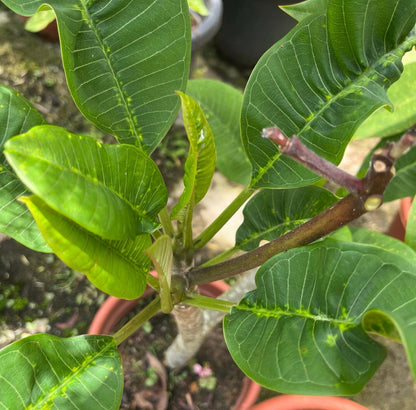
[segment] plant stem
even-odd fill
[[[185,304],[205,309],[213,310],[228,313],[230,312],[232,307],[236,306],[236,303],[220,299],[216,299],[214,298],[192,293],[187,293],[186,298],[183,302]]]
[[[154,300],[151,302],[142,310],[136,315],[126,324],[114,334],[114,338],[117,345],[121,344],[121,343],[138,329],[160,311],[161,304],[159,296],[156,296]]]
[[[239,251],[239,249],[235,247],[233,247],[219,254],[201,265],[202,267],[209,266],[222,262],[226,260]]]
[[[166,207],[164,207],[159,213],[159,219],[162,225],[164,233],[173,238],[175,234],[173,225],[172,224],[169,213]]]
[[[188,282],[190,286],[202,284],[229,277],[259,266],[275,255],[283,251],[308,244],[331,233],[367,212],[380,206],[382,202],[382,195],[388,183],[392,177],[391,168],[393,164],[387,152],[383,155],[374,155],[369,171],[363,180],[363,187],[360,193],[350,194],[323,212],[293,230],[269,243],[245,254],[218,264],[192,269],[188,274]],[[381,162],[384,166],[380,167]]]
[[[246,187],[227,207],[210,225],[210,226],[197,237],[194,242],[194,249],[196,250],[200,249],[210,240],[215,236],[218,232],[255,191],[252,187]]]
[[[281,153],[287,155],[314,172],[323,177],[336,183],[345,188],[350,192],[353,193],[361,192],[363,188],[363,181],[355,176],[349,174],[318,155],[304,145],[298,137],[294,135],[290,138],[286,138],[282,132],[276,127],[263,128],[262,136],[269,139],[278,145],[279,145]]]
[[[158,292],[159,292],[160,288],[159,282],[158,279],[153,276],[149,273],[147,275],[147,283],[150,287]]]

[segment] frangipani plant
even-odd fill
[[[118,345],[157,312],[174,313],[185,305],[190,316],[202,318],[202,308],[225,312],[224,335],[232,357],[246,374],[268,388],[287,393],[344,395],[357,393],[376,371],[386,352],[368,333],[378,333],[404,344],[411,369],[416,376],[416,261],[414,232],[408,234],[409,246],[374,232],[345,227],[350,221],[390,200],[415,195],[415,132],[407,128],[416,121],[414,106],[407,121],[399,112],[386,117],[378,133],[393,140],[364,163],[359,179],[336,168],[355,132],[365,138],[367,131],[356,130],[376,109],[393,109],[388,90],[393,83],[400,84],[404,55],[415,46],[416,0],[311,0],[285,8],[300,23],[268,51],[254,68],[243,95],[229,86],[212,80],[188,81],[190,57],[190,24],[187,1],[47,1],[56,14],[67,81],[75,103],[86,118],[116,138],[119,144],[108,145],[47,123],[23,96],[3,86],[0,90],[0,145],[4,153],[0,178],[0,230],[34,250],[55,253],[72,268],[84,273],[92,283],[108,294],[129,300],[139,297],[148,285],[156,291],[155,299],[114,336],[86,335],[64,339],[45,334],[32,336],[11,344],[0,352],[0,404],[9,409],[37,407],[117,409],[121,399],[123,380]],[[181,105],[190,148],[185,167],[183,193],[171,210],[166,208],[168,193],[161,174],[150,156],[172,125]],[[247,186],[211,225],[195,238],[191,227],[194,207],[207,193],[216,166],[228,177]],[[257,267],[256,288],[245,294],[239,303],[199,296],[195,286],[241,273]],[[246,201],[243,225],[237,230],[235,247],[200,266],[194,266],[194,253],[205,246]],[[13,11],[30,17],[44,2],[3,0]],[[201,342],[182,338],[182,365]],[[336,182],[342,189],[335,194],[324,188],[324,179]],[[399,94],[405,99],[414,86],[410,75]],[[177,356],[178,342],[167,353],[168,364]],[[157,270],[157,278],[148,273],[151,269]],[[189,318],[176,316],[179,323]]]

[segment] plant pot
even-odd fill
[[[398,212],[395,218],[389,228],[388,235],[400,240],[404,242],[405,236],[405,232],[409,214],[412,202],[412,197],[407,197],[402,199],[401,199]]]
[[[278,6],[298,3],[300,0],[288,0],[284,1],[268,0],[224,0],[224,7],[223,20],[220,31],[216,37],[215,42],[216,48],[223,57],[236,65],[248,68],[253,67],[264,52],[287,33],[297,23],[294,19],[281,10]]]
[[[251,410],[368,410],[367,408],[357,403],[341,397],[319,396],[284,395],[281,395],[262,402],[252,407]]]
[[[211,40],[212,40],[219,30],[221,25],[223,12],[223,0],[207,0],[205,1],[208,11],[209,9],[209,15],[202,18],[200,24],[192,28],[192,51],[196,51],[201,49]]]
[[[201,17],[201,21],[192,28],[192,52],[200,49],[208,43],[217,33],[221,25],[223,10],[223,5],[222,0],[205,0],[206,5],[210,15]],[[54,20],[44,29],[36,33],[45,40],[53,42],[58,42],[59,40],[58,30],[56,20]],[[19,16],[25,23],[29,17]]]
[[[110,334],[123,317],[135,308],[139,299],[133,300],[129,300],[119,299],[112,296],[109,296],[97,312],[90,326],[88,334]],[[260,391],[261,387],[249,378],[245,377],[243,383],[240,393],[232,409],[233,410],[249,410],[256,400]],[[216,297],[227,290],[228,286],[225,282],[217,281],[200,287],[200,292],[206,296]],[[148,296],[154,291],[148,287],[141,298]]]

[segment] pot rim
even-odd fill
[[[154,291],[148,286],[141,297],[137,299],[129,300],[117,298],[113,296],[109,296],[104,302],[98,310],[88,330],[88,334],[110,334],[121,318],[131,311],[137,304],[138,300],[149,295]],[[262,387],[245,375],[240,393],[231,410],[249,410],[256,401]],[[201,286],[205,295],[214,297],[218,296],[228,289],[229,285],[223,281],[216,281]]]
[[[284,395],[277,396],[253,406],[250,410],[272,410],[276,409],[283,410],[368,410],[368,408],[363,406],[360,404],[352,401],[345,398],[332,396]]]

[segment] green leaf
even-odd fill
[[[300,21],[306,18],[316,14],[321,14],[327,9],[329,0],[308,0],[297,3],[288,5],[279,6],[284,11],[289,15],[298,21]]]
[[[206,16],[210,13],[209,12],[205,4],[204,0],[188,0],[189,8],[191,9],[202,16]]]
[[[195,205],[204,197],[210,186],[212,177],[215,171],[216,153],[215,145],[213,135],[211,129],[199,104],[191,97],[183,93],[178,92],[181,99],[182,105],[184,123],[190,145],[188,157],[185,163],[184,186],[184,190],[180,198],[178,204],[172,209],[172,219],[189,204]]]
[[[133,240],[128,239],[119,241],[104,239],[84,229],[53,210],[39,198],[35,196],[21,198],[27,204],[48,244],[58,257],[70,267],[87,275],[88,279],[99,289],[113,296],[126,299],[138,298],[145,291],[147,275],[150,268],[150,261],[143,251],[151,245],[150,235],[139,235]]]
[[[3,151],[4,145],[8,139],[14,136],[25,132],[37,125],[45,124],[46,122],[42,115],[19,93],[7,87],[0,85],[0,151]]]
[[[251,165],[244,151],[241,139],[239,120],[241,110],[242,98],[242,94],[236,89],[222,82],[208,79],[203,79],[199,80],[192,80],[188,83],[187,90],[188,94],[198,101],[206,115],[214,136],[217,153],[217,161],[216,165],[220,172],[232,181],[245,185],[249,183],[251,175]]]
[[[384,195],[384,199],[386,202],[410,196],[414,196],[416,193],[416,147],[412,147],[409,151],[400,157],[395,163],[395,174],[394,176],[387,186]]]
[[[134,238],[137,234],[153,231],[158,224],[157,214],[167,203],[167,191],[159,170],[152,160],[138,148],[130,145],[104,145],[89,137],[72,134],[62,128],[47,125],[33,128],[27,133],[7,141],[5,153],[8,160],[19,177],[31,191],[42,198],[49,206],[88,230],[107,239],[117,239]]]
[[[416,346],[413,341],[416,336],[416,272],[416,265],[397,254],[369,245],[341,242],[328,239],[308,246],[289,250],[274,257],[261,267],[256,276],[257,289],[247,294],[225,319],[224,326],[226,342],[233,358],[241,369],[251,378],[268,388],[287,393],[302,394],[349,395],[357,393],[371,377],[385,357],[385,349],[368,335],[364,329],[397,338],[398,333],[406,350],[412,372],[416,375]]]
[[[46,28],[51,22],[55,20],[56,17],[54,11],[48,6],[41,6],[34,15],[27,20],[25,24],[25,30],[32,32],[38,32]]]
[[[405,241],[412,249],[416,251],[416,201],[413,199],[408,216],[408,218],[406,228]]]
[[[99,409],[115,410],[119,408],[123,387],[123,378],[121,366],[121,359],[114,340],[112,336],[87,335],[64,339],[52,335],[38,334],[20,340],[6,347],[0,351],[0,392],[0,407],[11,410],[30,409]]]
[[[399,256],[406,259],[411,263],[416,264],[416,252],[414,251],[407,245],[401,241],[394,238],[386,235],[379,232],[357,227],[350,227],[352,235],[352,241],[355,242],[372,245],[398,255]]]
[[[248,251],[256,248],[262,240],[271,240],[275,239],[298,226],[331,206],[337,199],[333,194],[324,189],[312,186],[291,190],[264,190],[259,192],[248,202],[243,211],[244,221],[237,231],[236,236],[236,247],[243,250]]]
[[[149,256],[158,275],[160,286],[161,310],[165,313],[169,313],[173,308],[171,293],[171,278],[173,266],[173,256],[172,239],[167,235],[162,235],[146,250],[146,254]]]
[[[416,62],[404,65],[404,70],[402,75],[399,80],[390,87],[387,94],[389,99],[394,106],[394,110],[386,109],[381,108],[368,118],[358,129],[354,135],[354,139],[378,137],[382,138],[403,132],[416,123],[416,83],[414,79],[416,76]]]
[[[16,135],[28,131],[32,126],[44,124],[45,120],[42,116],[25,98],[15,91],[7,87],[0,85],[0,188],[0,232],[1,232],[13,238],[29,248],[42,252],[50,252],[50,249],[43,239],[31,215],[23,204],[17,201],[18,196],[27,195],[30,193],[12,171],[6,162],[3,153],[3,148],[6,141],[10,138]]]
[[[251,75],[244,94],[241,121],[243,144],[253,167],[252,187],[268,187],[291,188],[309,184],[318,179],[314,174],[289,158],[281,156],[276,145],[260,136],[262,128],[277,125],[287,137],[297,134],[305,144],[319,155],[337,164],[342,158],[345,148],[360,123],[379,107],[390,104],[385,90],[399,78],[402,70],[401,58],[416,42],[416,38],[413,32],[405,39],[416,20],[416,0],[402,1],[380,0],[376,2],[369,0],[348,1],[344,0],[328,0],[328,12],[316,13],[315,8],[309,17],[304,17],[297,26],[263,55]],[[357,33],[349,51],[346,33]],[[348,59],[353,57],[359,59],[359,63],[349,68]],[[345,13],[338,15],[346,2]],[[367,8],[371,8],[371,13],[366,14]],[[386,19],[392,23],[385,24]]]
[[[142,1],[110,2],[103,0],[88,2],[81,0],[47,0],[46,3],[52,7],[56,13],[61,43],[63,62],[69,88],[77,106],[88,119],[102,129],[116,136],[120,142],[138,145],[150,152],[154,149],[170,127],[179,110],[179,101],[173,91],[185,89],[189,71],[191,39],[190,21],[187,0]],[[45,4],[45,0],[5,0],[2,2],[14,11],[25,16],[33,15],[40,6]]]
[[[32,216],[25,205],[16,199],[22,196],[29,195],[30,193],[8,166],[4,166],[0,172],[0,232],[4,233],[27,247],[40,252],[51,252],[51,250],[43,238]]]

